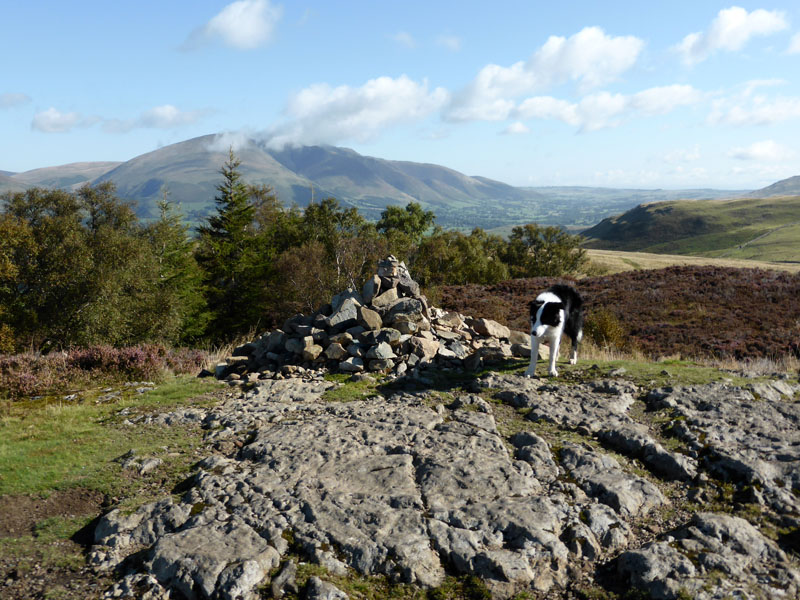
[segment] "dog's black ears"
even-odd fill
[[[529,307],[530,311],[532,314],[536,312],[544,303],[543,301],[538,300],[534,300],[529,303]]]

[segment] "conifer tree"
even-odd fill
[[[250,188],[243,182],[240,170],[241,162],[230,148],[228,159],[220,171],[223,179],[216,189],[218,193],[215,199],[216,213],[207,218],[207,224],[198,227],[199,243],[197,259],[203,271],[204,292],[210,314],[209,332],[213,337],[229,339],[255,325],[258,320],[258,281],[254,218],[256,209],[251,201]]]
[[[159,203],[159,219],[144,228],[144,236],[149,242],[152,252],[154,288],[149,312],[158,320],[161,340],[173,343],[179,341],[190,342],[202,336],[208,318],[201,290],[202,273],[194,257],[194,244],[190,237],[181,212],[168,198],[166,189]]]

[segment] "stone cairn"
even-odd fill
[[[358,375],[365,372],[380,373],[396,377],[422,377],[420,371],[434,364],[441,367],[474,370],[485,364],[496,364],[513,357],[526,358],[530,356],[529,333],[512,330],[490,319],[469,317],[428,306],[427,300],[403,263],[390,256],[378,264],[378,272],[367,280],[361,292],[349,289],[333,297],[330,302],[311,315],[298,314],[285,321],[281,327],[235,349],[231,357],[216,366],[214,375],[233,384],[247,383],[259,379],[279,379],[289,377],[312,377],[326,371]]]

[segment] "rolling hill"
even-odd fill
[[[608,218],[582,233],[587,239],[586,248],[674,254],[789,262],[800,262],[800,196],[773,196],[775,197],[663,202],[640,205],[618,216]]]
[[[794,176],[777,182],[759,190],[749,193],[748,196],[762,198],[776,196],[796,196],[800,195],[800,176]]]
[[[330,146],[290,147],[274,151],[253,138],[245,146],[236,146],[236,155],[242,161],[241,172],[247,183],[271,185],[284,205],[306,206],[311,200],[332,196],[346,206],[355,206],[369,219],[377,219],[386,205],[404,205],[413,200],[437,215],[437,223],[445,227],[467,230],[478,227],[506,234],[513,226],[531,222],[564,226],[576,231],[592,226],[608,216],[621,213],[641,203],[679,199],[733,197],[742,192],[726,190],[648,190],[578,187],[517,187],[479,176],[469,176],[440,165],[383,159],[362,155],[350,149]],[[0,176],[0,192],[17,191],[33,186],[73,189],[85,183],[114,182],[120,197],[136,202],[138,215],[146,220],[157,215],[156,204],[166,190],[173,201],[180,203],[188,222],[197,224],[213,211],[217,184],[221,181],[220,169],[228,157],[227,136],[213,134],[176,143],[136,157],[123,163],[77,163]]]
[[[119,162],[79,162],[53,167],[35,169],[14,175],[13,180],[25,185],[52,188],[69,188],[78,186],[97,178],[120,164]]]
[[[5,192],[14,192],[23,191],[29,186],[17,180],[13,177],[13,173],[2,171],[4,172],[0,172],[0,193]]]

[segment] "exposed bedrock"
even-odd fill
[[[179,500],[163,499],[127,515],[112,510],[98,523],[91,560],[99,570],[135,565],[108,594],[121,596],[146,579],[151,598],[258,598],[269,588],[276,597],[296,589],[297,561],[311,561],[335,576],[383,574],[393,581],[435,588],[449,575],[476,575],[497,597],[509,597],[524,590],[536,597],[561,598],[576,589],[619,585],[636,586],[656,598],[794,598],[800,589],[800,572],[789,541],[797,538],[800,479],[797,386],[776,382],[769,393],[717,384],[695,388],[642,390],[621,379],[571,384],[492,374],[478,380],[469,394],[457,387],[447,393],[396,391],[351,402],[330,402],[322,396],[337,384],[322,380],[265,380],[216,407],[152,416],[157,425],[203,421],[210,448]],[[311,577],[298,592],[308,597],[346,597],[345,593],[323,577]],[[735,506],[746,506],[752,519],[737,516]],[[217,450],[231,440],[240,441],[225,453]],[[726,504],[720,500],[728,488],[733,495]],[[123,561],[136,552],[139,561]]]

